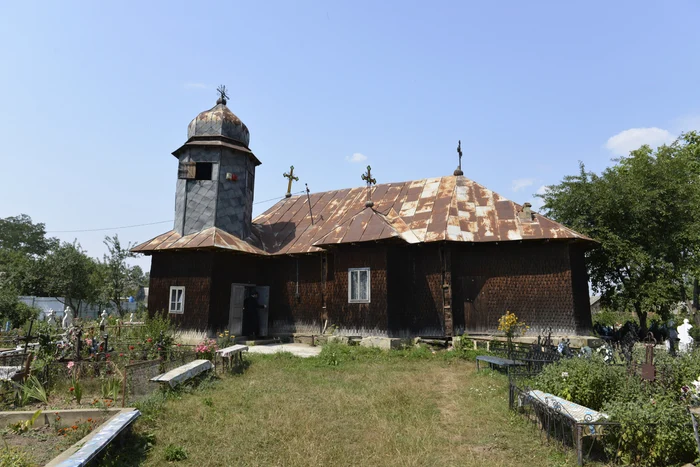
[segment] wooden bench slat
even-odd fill
[[[223,357],[228,357],[233,354],[248,350],[248,346],[242,345],[238,344],[240,345],[235,345],[218,350],[217,351],[216,353],[221,355]]]
[[[57,464],[57,467],[81,467],[86,465],[93,459],[118,435],[139,417],[141,414],[139,410],[134,410],[122,412],[110,418],[107,422],[100,426],[91,438],[77,451],[68,458]]]
[[[179,384],[200,374],[213,368],[212,363],[208,360],[194,360],[194,361],[176,368],[153,378],[150,381],[162,383],[168,383],[173,388]]]

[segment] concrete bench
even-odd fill
[[[151,381],[161,383],[167,383],[172,388],[196,376],[213,368],[211,361],[207,360],[194,360],[194,361],[176,368],[165,373],[152,378]]]
[[[85,438],[74,445],[61,455],[50,462],[47,466],[54,467],[81,467],[86,465],[98,456],[100,452],[106,448],[119,434],[123,432],[141,415],[140,411],[133,409],[126,409],[115,415],[108,420]],[[78,444],[80,449],[75,450]],[[80,444],[85,440],[84,444]]]
[[[523,366],[526,364],[520,361],[489,355],[481,355],[476,357],[477,372],[480,368],[480,362],[487,362],[492,369],[494,365],[508,368],[512,366]]]
[[[233,369],[237,365],[241,365],[243,361],[242,358],[242,351],[248,351],[248,346],[238,344],[221,349],[216,351],[217,355],[221,356],[224,363],[224,368],[226,368],[228,362],[229,368]]]
[[[521,397],[520,405],[533,404],[538,404],[543,405],[569,420],[572,427],[572,432],[574,437],[577,456],[578,465],[583,465],[583,436],[590,436],[596,437],[602,435],[604,426],[610,424],[607,420],[608,415],[575,403],[549,393],[538,390],[531,390],[524,393]]]

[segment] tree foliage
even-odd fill
[[[40,223],[36,224],[32,222],[31,218],[25,214],[17,216],[0,219],[0,250],[5,250],[14,251],[22,254],[39,256],[43,255],[53,247],[57,245],[58,240],[54,238],[47,238],[44,224]]]
[[[122,245],[116,233],[113,237],[105,237],[104,243],[108,250],[108,254],[104,255],[102,265],[105,282],[104,283],[104,293],[106,298],[113,306],[120,316],[123,316],[122,300],[129,296],[135,295],[139,285],[138,281],[142,279],[143,274],[141,268],[137,266],[132,268],[127,264],[126,260],[135,256],[130,250],[134,246],[130,244],[125,247]]]
[[[93,258],[89,257],[77,242],[71,243],[64,242],[47,254],[42,263],[45,283],[45,289],[48,295],[61,300],[64,305],[69,306],[75,311],[76,316],[80,316],[80,311],[83,304],[95,304],[99,302],[101,279],[97,262]]]
[[[638,314],[642,328],[646,330],[646,317],[649,310],[665,314],[676,304],[687,299],[686,287],[689,277],[697,277],[700,266],[700,135],[693,132],[683,135],[671,145],[660,147],[656,150],[643,146],[617,161],[615,165],[606,169],[599,175],[586,171],[582,163],[578,175],[567,176],[560,184],[548,187],[548,191],[542,196],[546,215],[600,242],[600,246],[587,253],[588,272],[594,290],[602,294],[603,303],[621,308],[631,308]]]

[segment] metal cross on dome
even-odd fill
[[[290,171],[289,173],[285,173],[284,172],[283,177],[288,178],[288,188],[287,192],[285,196],[286,198],[290,198],[292,196],[291,191],[293,181],[299,181],[299,178],[296,176],[294,176],[294,165],[290,166]]]
[[[221,103],[225,105],[229,96],[227,95],[226,86],[224,85],[220,85],[217,89],[217,91],[220,95],[218,101],[217,99],[217,103]]]
[[[461,163],[462,155],[463,157],[461,146],[461,140],[459,140],[457,150],[459,159],[458,168],[454,171],[454,175],[457,176],[462,176],[463,174]]]
[[[374,204],[371,199],[371,186],[376,184],[376,179],[372,178],[371,171],[371,166],[368,165],[366,173],[362,175],[361,179],[367,183],[368,192],[368,196],[367,200],[365,204],[366,207],[372,207]]]

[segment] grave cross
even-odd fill
[[[656,343],[656,339],[654,338],[652,333],[650,332],[646,340],[645,345],[646,353],[645,358],[645,362],[642,366],[642,379],[648,381],[654,381],[655,379],[654,352],[654,348]]]
[[[294,166],[290,166],[290,172],[288,173],[284,173],[283,176],[284,178],[288,178],[288,189],[285,198],[289,198],[292,196],[291,191],[293,181],[299,181],[299,178],[296,176],[294,176]]]
[[[366,207],[373,207],[374,204],[371,199],[371,186],[376,184],[376,179],[372,178],[371,173],[371,166],[368,165],[366,173],[362,175],[361,179],[367,183],[368,192],[368,196],[367,200],[365,204]]]
[[[462,176],[463,174],[461,163],[462,155],[463,157],[461,146],[461,140],[459,140],[457,150],[459,159],[458,168],[454,171],[454,175],[457,176]]]

